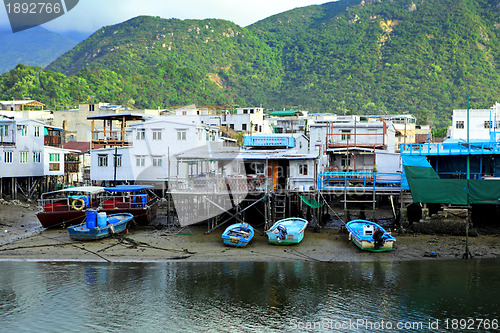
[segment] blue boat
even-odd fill
[[[87,221],[78,225],[72,226],[67,228],[71,239],[76,240],[95,240],[111,236],[111,235],[120,233],[127,229],[127,225],[135,217],[129,213],[118,213],[106,216],[105,217],[105,221],[100,221],[99,217],[97,222],[89,220],[89,214],[87,214]]]
[[[349,232],[349,239],[353,241],[355,245],[359,247],[362,250],[377,252],[392,250],[393,244],[396,240],[392,235],[376,223],[360,219],[351,221],[346,224],[346,227]]]
[[[269,243],[273,244],[286,245],[299,243],[303,239],[305,230],[308,224],[307,220],[300,218],[293,217],[284,219],[278,221],[266,232],[268,236]]]
[[[222,235],[223,242],[225,245],[237,247],[243,247],[247,246],[249,242],[250,242],[254,235],[254,230],[252,226],[247,223],[236,223],[226,228]]]

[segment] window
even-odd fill
[[[21,133],[21,136],[25,137],[26,135],[27,137],[27,127],[26,125],[22,125],[17,128],[20,129]]]
[[[492,128],[492,121],[484,121],[484,128]]]
[[[136,139],[139,140],[145,140],[145,129],[137,129],[136,135]]]
[[[306,164],[299,164],[299,175],[303,175],[304,176],[308,175],[308,165]]]
[[[108,165],[108,155],[106,154],[99,154],[98,157],[98,166],[101,167],[107,167]]]
[[[153,136],[153,140],[162,140],[162,131],[160,130],[153,130],[152,132]]]
[[[351,138],[351,134],[350,136],[351,130],[341,130],[342,135],[341,136],[341,140],[350,140]]]
[[[60,154],[55,153],[51,153],[50,155],[49,153],[49,161],[52,162],[59,162],[60,160]]]
[[[254,109],[250,109],[250,114],[254,114]]]
[[[13,154],[12,151],[5,151],[4,154],[4,162],[7,163],[12,163],[12,158]]]
[[[242,131],[246,131],[247,129],[247,124],[242,124]]]
[[[24,164],[28,162],[28,152],[26,151],[21,151],[20,154],[20,163]]]
[[[231,124],[229,125],[230,129],[234,130],[234,124]]]
[[[244,109],[243,112],[243,114],[248,114],[248,110],[246,109]]]
[[[180,141],[186,141],[187,135],[187,131],[185,130],[177,130],[177,140]]]
[[[95,105],[93,104],[89,104],[89,111],[95,111]]]
[[[49,163],[49,171],[58,171],[60,170],[60,166],[59,163]]]
[[[153,157],[153,167],[161,167],[162,165],[162,157],[155,156],[157,157]]]
[[[0,136],[9,136],[8,130],[9,132],[9,126],[7,125],[0,125]]]
[[[121,167],[122,165],[122,155],[120,154],[118,154],[114,156],[115,160],[115,166],[117,167]]]
[[[35,137],[39,137],[40,135],[40,127],[36,126],[35,128],[34,126],[34,135]]]
[[[459,129],[464,129],[464,121],[457,121],[456,124],[456,128]]]
[[[33,162],[36,163],[40,163],[41,161],[41,152],[33,152]]]
[[[254,170],[254,174],[264,174],[265,165],[266,164],[262,163],[255,162],[251,164],[251,168],[253,172]]]
[[[136,159],[136,166],[140,167],[144,167],[145,165],[145,156],[137,156]]]

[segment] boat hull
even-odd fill
[[[93,186],[83,186],[81,187],[76,187],[50,192],[44,193],[39,201],[39,205],[42,210],[36,215],[41,224],[44,228],[59,227],[66,227],[82,223],[85,219],[86,215],[86,209],[92,209],[94,210],[98,208],[101,196],[104,194],[104,188]]]
[[[82,223],[85,219],[86,214],[85,211],[81,211],[73,210],[74,211],[67,210],[69,211],[53,212],[40,212],[36,214],[39,221],[44,228],[60,227],[64,227],[68,226]]]
[[[87,228],[86,223],[82,223],[78,225],[69,227],[67,228],[69,233],[70,238],[74,240],[95,240],[105,238],[111,236],[111,235],[120,233],[126,230],[128,223],[134,218],[132,214],[126,213],[121,213],[117,214],[114,214],[107,216],[107,223],[105,227]],[[114,218],[120,221],[113,223],[109,222]]]
[[[268,236],[268,240],[270,244],[279,245],[285,245],[298,244],[303,240],[305,231],[309,221],[299,218],[288,218],[276,222],[270,229],[266,232]],[[280,241],[278,237],[278,233],[275,232],[279,225],[285,226],[287,233],[285,238]]]
[[[393,237],[387,232],[379,225],[375,223],[370,221],[360,220],[354,220],[347,223],[346,227],[349,232],[349,238],[356,246],[362,250],[374,252],[378,252],[389,251],[393,249],[394,242],[397,240]],[[384,241],[382,245],[377,247],[374,239],[372,234],[365,234],[363,231],[366,225],[369,230],[373,230],[380,229],[383,233],[383,237],[382,235]]]
[[[234,247],[246,247],[254,236],[254,232],[253,227],[245,223],[238,223],[230,226],[226,228],[222,235],[223,244]]]
[[[357,239],[358,238],[353,237],[352,239],[353,243],[357,246],[362,250],[370,251],[375,252],[380,252],[392,250],[393,248],[394,241],[385,241],[382,247],[375,249],[375,245],[374,242],[365,241]]]

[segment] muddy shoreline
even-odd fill
[[[373,253],[359,250],[339,229],[325,228],[315,233],[313,228],[308,228],[303,241],[299,245],[285,246],[268,245],[267,236],[256,235],[247,248],[233,248],[224,246],[221,241],[222,227],[206,235],[207,227],[203,225],[171,230],[157,226],[135,228],[126,233],[117,236],[96,241],[71,241],[66,229],[55,229],[43,230],[36,218],[37,207],[29,203],[11,202],[0,202],[0,260],[29,261],[85,261],[108,262],[214,262],[255,261],[306,261],[339,262],[396,261],[422,260],[461,259],[465,251],[466,240],[464,236],[405,234],[392,233],[397,239],[393,252]],[[480,234],[476,237],[469,237],[469,250],[474,258],[500,258],[500,236],[493,232],[487,235]]]

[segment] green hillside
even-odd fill
[[[272,49],[261,39],[257,38],[248,30],[228,21],[211,19],[203,20],[193,20],[163,19],[155,17],[140,16],[114,26],[105,27],[97,31],[93,35],[46,68],[71,75],[88,66],[96,66],[108,69],[117,69],[131,73],[141,68],[171,61],[180,67],[190,68],[203,74],[224,88],[232,90],[242,99],[257,100],[264,99],[271,88],[277,85],[280,80],[281,66],[277,60]]]
[[[397,0],[393,1],[342,1],[298,9],[270,17],[249,27],[255,33],[280,49],[284,73],[280,95],[282,103],[299,106],[316,111],[352,112],[357,113],[394,113],[409,112],[417,115],[420,121],[444,125],[450,117],[453,108],[465,108],[467,92],[474,96],[472,106],[478,108],[489,108],[499,97],[499,59],[500,45],[497,34],[500,21],[498,1],[476,0],[435,0],[414,2]]]
[[[236,103],[242,105],[262,105],[268,109],[299,108],[314,112],[359,113],[369,114],[410,112],[416,115],[420,122],[443,126],[448,123],[453,109],[466,107],[466,95],[471,94],[471,108],[488,108],[500,99],[500,45],[499,41],[500,5],[499,0],[431,0],[421,1],[401,0],[341,0],[337,2],[294,9],[265,19],[245,28],[224,20],[181,20],[152,17],[138,17],[117,25],[104,27],[46,68],[64,75],[42,70],[42,74],[72,85],[71,92],[47,93],[45,88],[35,85],[25,93],[36,90],[40,100],[47,104],[66,103],[91,97],[99,100],[139,107],[165,107],[187,103],[213,104],[220,103]],[[21,93],[24,83],[6,78],[0,76],[0,95],[8,96]]]

